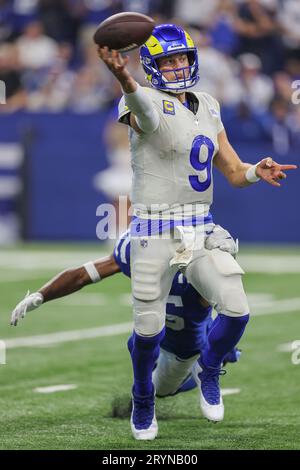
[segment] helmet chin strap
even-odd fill
[[[186,92],[187,88],[183,88],[180,90],[165,89],[165,91],[167,91],[169,93],[176,95],[178,95]]]

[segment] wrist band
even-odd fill
[[[258,182],[261,178],[256,175],[256,168],[259,163],[255,164],[257,165],[253,165],[246,171],[245,176],[246,180],[250,183],[254,183]]]
[[[35,301],[33,303],[36,307],[40,306],[44,301],[44,298],[42,293],[40,292],[38,292],[34,295],[36,295]]]
[[[89,275],[89,276],[93,283],[99,282],[101,279],[101,277],[96,268],[93,262],[88,262],[83,265],[83,266],[86,270]]]

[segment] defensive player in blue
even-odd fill
[[[212,321],[211,313],[212,309],[187,282],[182,273],[177,273],[174,278],[168,300],[167,308],[166,334],[161,344],[161,349],[153,377],[158,397],[163,397],[173,395],[181,391],[187,391],[197,386],[191,376],[191,369],[194,363],[204,349],[207,339],[207,334]],[[86,263],[82,266],[74,269],[68,269],[56,276],[38,291],[26,296],[14,309],[11,316],[11,324],[16,326],[20,319],[24,318],[27,312],[34,310],[44,303],[80,290],[84,286],[121,272],[130,277],[131,273],[130,266],[130,235],[128,230],[116,244],[113,254],[95,261]],[[206,246],[210,249],[221,248],[234,256],[237,252],[237,245],[227,231],[215,225],[213,230],[207,238]],[[233,350],[224,361],[235,362],[239,357],[239,350]],[[128,341],[128,348],[132,349],[132,335]]]

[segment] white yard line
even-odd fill
[[[300,340],[295,340],[291,342],[278,345],[277,350],[277,351],[282,352],[292,352],[299,348],[300,346]]]
[[[238,261],[246,272],[253,273],[253,272],[260,273],[276,274],[291,273],[300,273],[300,255],[296,254],[294,255],[290,254],[284,255],[269,254],[265,255],[257,254],[239,254],[237,258]]]
[[[73,295],[61,298],[60,300],[64,305],[73,306],[102,306],[110,303],[113,299],[112,295],[111,297],[105,294],[99,293],[77,293]]]
[[[45,394],[54,393],[62,391],[66,391],[76,389],[78,386],[75,384],[62,384],[60,385],[49,386],[43,387],[37,387],[34,389],[33,390],[34,392],[39,393]]]
[[[0,268],[6,271],[5,272],[1,272],[0,275],[0,284],[5,283],[12,283],[20,281],[21,282],[26,281],[30,281],[38,279],[45,278],[53,277],[53,271],[35,271],[31,272],[31,271],[26,272],[22,271],[23,272],[18,272],[14,271],[10,272],[6,270],[7,268],[3,267],[5,268]]]
[[[19,272],[24,271],[41,270],[46,272],[66,269],[67,267],[78,266],[90,260],[98,259],[112,251],[111,248],[99,247],[99,251],[95,249],[87,251],[61,251],[55,250],[53,251],[37,250],[30,251],[14,250],[0,251],[0,271],[2,268],[10,270],[14,269]],[[244,254],[242,253],[238,255],[238,261],[242,266],[246,272],[253,273],[253,272],[260,273],[278,274],[287,273],[300,273],[300,255],[288,253],[286,254]]]
[[[66,391],[71,390],[78,388],[78,386],[74,384],[61,384],[63,385],[58,385],[39,387],[34,388],[33,391],[37,393],[41,393],[45,394],[54,393],[62,391]],[[238,388],[224,388],[222,389],[221,390],[221,395],[224,396],[236,394],[239,394],[242,390]]]
[[[99,249],[99,251],[94,250],[92,251],[48,251],[44,250],[32,251],[19,251],[9,250],[5,252],[1,251],[0,254],[0,267],[7,267],[8,269],[25,270],[23,271],[31,270],[43,270],[47,271],[52,270],[63,269],[80,265],[90,260],[98,259],[108,253]]]
[[[62,343],[87,339],[91,339],[100,337],[111,336],[131,332],[133,326],[132,322],[131,322],[95,328],[59,332],[42,335],[30,336],[4,340],[7,349],[10,349],[24,347],[32,347],[50,344]]]
[[[273,302],[275,302],[275,298],[273,294],[267,293],[247,293],[247,298],[250,305],[250,306],[254,308],[254,307],[264,305],[269,305]]]
[[[225,388],[221,389],[221,395],[223,396],[237,394],[241,392],[241,389],[237,388]]]
[[[128,333],[132,331],[132,322],[118,324],[95,328],[59,332],[42,335],[24,337],[20,337],[13,339],[8,339],[4,340],[7,349],[25,347],[39,347],[47,345],[51,345],[68,342],[107,336],[111,336],[124,333]],[[255,302],[253,297],[250,303],[252,316],[257,316],[275,314],[284,314],[294,312],[300,312],[300,298],[273,300],[267,300],[266,294],[259,294]],[[93,298],[93,305],[96,305],[97,293]]]
[[[276,300],[272,302],[254,303],[252,304],[250,303],[251,308],[250,308],[252,316],[256,316],[273,314],[297,312],[300,313],[300,297],[298,298],[284,299]]]
[[[119,300],[120,304],[126,306],[132,306],[133,304],[132,297],[131,293],[120,294]]]

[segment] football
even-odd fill
[[[150,36],[155,25],[155,23],[153,19],[143,14],[131,12],[123,12],[109,17],[99,25],[93,37],[95,43],[102,47],[106,46],[110,49],[114,49],[120,52],[126,52],[137,48],[144,44]]]

